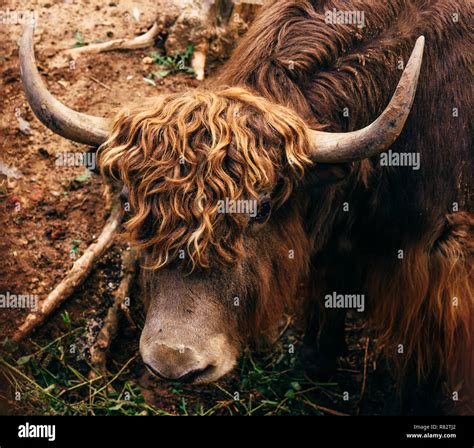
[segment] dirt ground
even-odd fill
[[[52,133],[35,118],[28,105],[20,83],[17,41],[22,31],[22,24],[0,25],[0,230],[0,292],[35,295],[43,300],[98,234],[106,218],[101,179],[96,174],[85,171],[83,167],[56,167],[56,153],[85,149]],[[299,341],[298,332],[290,328],[274,349],[253,358],[247,354],[237,370],[217,385],[198,387],[169,385],[151,378],[145,371],[137,354],[139,329],[123,323],[119,337],[112,347],[109,363],[111,371],[120,373],[123,383],[132,382],[135,394],[142,396],[146,404],[163,413],[180,414],[194,413],[198,404],[222,414],[246,413],[227,396],[238,388],[249,399],[259,403],[262,413],[347,414],[382,414],[392,387],[377,364],[378,356],[360,322],[353,321],[348,324],[350,354],[327,385],[311,383],[293,358],[287,361],[276,360],[275,354],[285,353],[287,341]],[[198,84],[192,75],[181,73],[170,75],[154,86],[144,81],[151,68],[142,61],[151,51],[115,52],[83,57],[72,66],[62,59],[59,51],[73,47],[81,38],[86,43],[139,34],[147,30],[158,12],[152,0],[131,1],[61,0],[2,1],[1,9],[34,10],[40,15],[35,35],[37,63],[51,93],[71,108],[91,114],[109,116],[121,105],[168,91],[180,91]],[[15,355],[30,353],[77,327],[85,329],[81,340],[96,333],[121,277],[120,253],[124,248],[123,243],[116,243],[98,263],[90,277],[77,291]],[[0,335],[2,340],[9,336],[25,317],[27,311],[9,309],[0,311]],[[5,392],[2,413],[39,412],[14,399],[15,386]],[[139,328],[143,318],[138,297],[134,297],[133,312]],[[51,403],[46,400],[42,413],[58,413]],[[35,369],[21,363],[25,375],[35,375]],[[265,389],[261,384],[274,384],[276,377],[281,378],[277,388]],[[139,22],[130,12],[138,6],[140,13]],[[55,368],[42,358],[42,362],[51,372]],[[210,68],[211,73],[218,67],[217,63]]]

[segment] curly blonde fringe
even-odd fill
[[[273,206],[278,207],[288,199],[297,181],[303,176],[305,166],[311,163],[305,152],[309,146],[308,130],[304,122],[291,110],[268,101],[242,88],[226,87],[214,92],[198,89],[185,93],[164,95],[155,100],[153,104],[136,108],[132,111],[122,110],[116,116],[111,136],[98,152],[102,173],[124,182],[130,191],[131,217],[125,225],[133,246],[146,250],[151,257],[150,268],[157,269],[179,258],[187,258],[193,270],[196,266],[208,267],[211,248],[220,262],[233,263],[242,252],[242,232],[249,221],[244,216],[218,213],[218,202],[227,198],[231,200],[257,200],[263,194],[270,194],[278,183],[278,194],[273,199]]]

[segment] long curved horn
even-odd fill
[[[346,163],[371,157],[377,155],[390,147],[401,132],[411,109],[416,91],[417,84],[422,61],[424,45],[424,37],[420,36],[417,40],[407,65],[402,75],[391,101],[383,112],[376,120],[366,127],[356,131],[344,133],[333,133],[311,130],[311,134],[314,145],[310,153],[311,159],[316,162],[327,163]]]
[[[108,121],[104,118],[87,115],[70,109],[61,103],[50,94],[40,76],[37,69],[34,54],[33,39],[35,24],[31,22],[26,25],[20,44],[20,74],[27,99],[34,113],[43,124],[56,133],[68,139],[93,146],[100,146],[108,138]]]

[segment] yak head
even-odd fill
[[[214,381],[232,369],[244,344],[272,334],[286,307],[293,306],[299,281],[307,273],[313,245],[304,217],[307,210],[318,206],[311,202],[306,186],[317,165],[348,163],[374,156],[389,147],[401,132],[413,102],[423,51],[423,37],[419,38],[393,97],[380,117],[363,129],[346,133],[329,133],[309,128],[294,110],[256,95],[247,87],[217,87],[161,96],[140,107],[122,110],[112,122],[73,111],[52,97],[43,83],[34,64],[33,43],[33,25],[26,28],[20,47],[21,75],[27,98],[35,114],[48,127],[63,136],[75,141],[101,147],[99,153],[102,172],[122,182],[128,192],[126,200],[128,214],[125,227],[130,243],[141,250],[142,258],[142,288],[148,311],[140,342],[141,355],[149,370],[163,378],[201,383]]]
[[[162,377],[173,379],[188,379],[200,382],[213,380],[228,372],[234,365],[242,344],[261,335],[270,334],[291,298],[295,296],[298,281],[307,269],[310,246],[302,217],[304,197],[295,190],[311,162],[306,153],[311,139],[302,120],[294,113],[240,88],[224,88],[211,91],[199,90],[159,97],[152,103],[134,110],[124,110],[116,117],[110,137],[100,150],[100,164],[104,174],[123,182],[127,191],[126,206],[130,211],[125,226],[131,244],[140,249],[143,255],[142,283],[148,311],[140,342],[141,355],[148,368]]]

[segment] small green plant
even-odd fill
[[[81,240],[73,240],[71,246],[71,252],[75,254],[76,255],[78,254],[79,246],[81,242]]]
[[[75,42],[74,47],[74,48],[81,47],[85,45],[85,42],[84,37],[80,31],[76,31],[74,35]]]
[[[67,311],[63,311],[63,313],[61,313],[61,317],[64,323],[68,325],[71,325],[71,319],[69,313]]]
[[[148,75],[148,79],[157,78],[162,79],[169,75],[181,71],[193,75],[195,74],[194,69],[188,65],[192,56],[194,50],[192,45],[189,45],[183,53],[176,53],[173,55],[161,55],[154,51],[149,53],[149,55],[154,61],[154,62],[160,66],[160,70],[153,72]]]
[[[83,173],[74,178],[74,182],[80,183],[84,183],[90,180],[91,176],[91,172],[87,169],[85,169]]]

